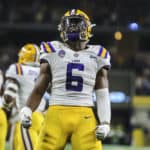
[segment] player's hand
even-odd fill
[[[102,125],[98,125],[96,129],[96,136],[99,140],[103,140],[104,139],[109,135],[110,129],[110,125],[108,124],[104,124]]]
[[[3,106],[6,110],[10,110],[15,104],[16,102],[16,98],[13,97],[9,95],[5,94],[4,93]]]
[[[28,107],[23,107],[20,112],[20,117],[21,125],[25,128],[29,128],[30,127],[32,123],[31,118],[32,114],[32,110]]]

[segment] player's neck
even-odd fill
[[[88,41],[82,41],[84,42],[78,41],[76,42],[68,42],[66,43],[68,47],[75,51],[79,51],[87,48],[87,45]]]

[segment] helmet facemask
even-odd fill
[[[79,16],[71,16],[69,17],[65,17],[64,21],[63,19],[64,24],[63,22],[64,26],[64,33],[66,33],[66,35],[68,39],[68,40],[72,41],[79,40],[86,40],[87,25],[85,19],[83,17]]]
[[[58,26],[59,31],[61,31],[61,37],[65,42],[68,41],[79,41],[77,40],[84,41],[88,41],[91,36],[92,36],[89,32],[89,28],[91,28],[91,24],[90,23],[84,16],[76,15],[72,15],[70,16],[64,16],[61,21],[60,25]]]

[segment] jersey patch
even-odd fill
[[[97,55],[105,59],[107,59],[109,57],[109,53],[104,47],[100,47],[100,49]]]
[[[41,48],[42,52],[48,53],[55,52],[56,52],[55,48],[53,46],[50,42],[42,42],[41,44]]]

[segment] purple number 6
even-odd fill
[[[73,76],[72,73],[73,69],[76,69],[80,71],[84,71],[84,66],[83,64],[75,63],[69,63],[67,66],[67,71],[66,78],[67,76],[66,81],[66,89],[69,90],[74,91],[78,91],[78,92],[82,91],[83,87],[83,78],[80,76]],[[75,83],[74,85],[72,84]]]

